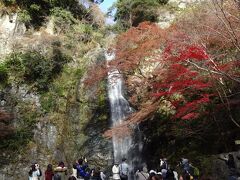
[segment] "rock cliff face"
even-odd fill
[[[228,179],[228,175],[229,171],[227,164],[223,161],[219,159],[215,159],[212,163],[212,171],[213,177],[214,179],[223,180]],[[217,157],[221,157],[221,158],[226,157],[229,155],[227,154],[232,154],[234,156],[235,164],[238,171],[240,167],[240,163],[239,159],[240,155],[240,151],[236,151],[238,152],[231,152],[223,154],[217,155]]]
[[[178,16],[182,13],[185,9],[195,5],[196,4],[201,2],[204,0],[169,0],[167,4],[161,8],[159,10],[159,16],[158,21],[159,19],[158,25],[162,28],[168,28],[171,24],[176,18]]]
[[[93,90],[89,90],[86,94],[80,77],[75,77],[74,82],[79,82],[74,85],[72,91],[67,93],[64,103],[57,106],[61,106],[61,110],[53,110],[49,112],[44,111],[42,102],[43,94],[31,92],[29,86],[24,84],[20,85],[16,85],[12,84],[3,89],[0,89],[0,107],[13,114],[14,118],[12,123],[17,131],[16,135],[21,141],[16,142],[5,140],[0,143],[1,148],[0,157],[0,180],[6,180],[27,179],[30,165],[35,162],[39,163],[42,170],[44,171],[49,163],[55,165],[60,161],[64,161],[69,168],[69,173],[71,173],[72,164],[78,159],[83,156],[87,156],[89,163],[92,167],[96,166],[105,167],[112,163],[112,143],[102,137],[103,130],[109,127],[108,117],[102,117],[102,113],[103,109],[99,109],[95,99],[90,96]],[[0,19],[0,52],[1,60],[6,56],[15,50],[30,48],[35,49],[40,46],[40,50],[43,51],[50,45],[44,42],[44,38],[59,38],[53,32],[54,24],[50,21],[45,30],[32,33],[30,37],[24,25],[18,21],[17,14],[11,15],[3,15]],[[91,59],[94,53],[95,59],[102,58],[103,55],[99,47],[86,54],[85,58]],[[105,113],[108,108],[106,99],[103,98],[103,106]],[[85,102],[89,99],[94,107]],[[74,60],[74,66],[77,66],[77,60]],[[24,128],[31,130],[29,131],[24,132]],[[23,144],[16,145],[23,140]],[[16,46],[17,41],[21,46]],[[8,144],[3,144],[11,142],[11,146]]]
[[[25,33],[26,29],[25,25],[17,20],[17,14],[9,14],[11,15],[6,14],[2,14],[0,20],[0,54],[1,56],[5,54],[9,53],[13,50],[14,46],[14,42],[18,39]]]

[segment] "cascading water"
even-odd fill
[[[114,127],[122,124],[124,120],[127,116],[133,112],[132,108],[129,105],[128,101],[124,98],[123,93],[123,85],[122,76],[120,72],[116,69],[113,69],[109,71],[108,76],[108,93],[111,109],[111,115],[112,127]],[[141,133],[137,133],[138,142],[134,142],[131,135],[120,139],[116,137],[114,133],[112,138],[113,144],[114,160],[120,162],[123,157],[127,158],[131,173],[135,170],[136,163],[137,164],[141,164],[140,162],[141,160],[140,155],[142,147],[141,139],[140,141],[139,142],[140,137],[139,134]],[[114,54],[109,55],[106,52],[105,56],[107,61],[110,61],[114,59]],[[129,178],[129,179],[133,179],[133,178],[132,174]]]
[[[111,116],[112,126],[114,127],[118,125],[122,124],[123,121],[132,111],[127,100],[123,97],[123,87],[122,76],[118,70],[114,69],[108,73],[108,93],[111,109]],[[129,159],[128,153],[130,149],[132,146],[132,140],[131,136],[128,136],[120,139],[118,138],[113,134],[113,142],[114,160],[119,162],[123,157]],[[105,54],[107,61],[113,60],[114,56],[115,55],[111,55]]]

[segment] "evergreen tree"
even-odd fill
[[[161,5],[166,4],[168,0],[118,0],[116,4],[114,6],[116,9],[116,14],[114,15],[115,21],[119,24],[124,28],[128,28],[132,26],[138,26],[138,24],[144,21],[156,22],[158,17],[157,8]]]

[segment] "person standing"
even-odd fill
[[[74,163],[72,169],[72,176],[76,178],[77,178],[77,172],[76,163]]]
[[[191,177],[190,166],[189,160],[185,158],[181,158],[181,160],[180,165],[182,169],[181,172],[182,170],[181,176],[182,176],[184,180],[189,179]]]
[[[120,175],[120,170],[119,163],[115,161],[115,162],[112,168],[113,180],[121,180]]]
[[[39,165],[38,164],[34,164],[31,166],[31,170],[29,172],[29,180],[38,180],[38,178],[41,174],[40,175]]]
[[[101,180],[106,180],[106,176],[103,171],[100,171],[100,174]]]
[[[85,179],[85,177],[90,177],[90,174],[86,172],[87,167],[88,169],[87,159],[85,158],[81,158],[77,161],[76,165],[77,173],[77,178],[81,179]]]
[[[120,176],[121,180],[128,180],[129,168],[129,166],[126,161],[128,160],[126,158],[122,158],[122,163],[120,165]]]
[[[54,170],[53,172],[52,164],[48,164],[47,168],[45,172],[45,180],[52,180],[54,175]]]
[[[101,172],[99,167],[98,167],[94,169],[93,172],[92,177],[91,175],[90,180],[101,180]]]
[[[166,180],[167,178],[167,173],[169,169],[167,161],[167,159],[165,158],[161,159],[160,160],[160,167],[161,173],[163,180]]]
[[[140,171],[138,170],[135,175],[136,176],[136,180],[147,180],[149,177],[148,171],[146,167],[143,167],[142,171]]]
[[[63,162],[60,162],[58,166],[59,167],[57,167],[53,170],[55,171],[54,180],[56,179],[56,180],[60,179],[61,180],[67,180],[67,166],[66,168]]]

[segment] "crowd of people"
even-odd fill
[[[48,165],[45,172],[44,171],[44,176],[45,180],[105,180],[106,178],[105,174],[101,171],[99,167],[92,169],[89,168],[87,163],[87,159],[85,158],[81,158],[74,163],[73,162],[71,174],[68,172],[68,168],[65,166],[64,162],[59,162],[58,166],[55,168],[53,168],[52,164],[48,164]],[[29,172],[29,180],[40,180],[42,176],[42,172],[38,164],[34,163],[31,167],[30,171]]]
[[[72,165],[72,169],[71,173],[68,173],[68,169],[63,162],[60,162],[55,169],[50,163],[47,167],[45,173],[44,171],[44,176],[45,180],[104,180],[108,179],[117,180],[133,180],[131,179],[140,180],[198,180],[200,176],[199,169],[191,164],[187,158],[181,158],[180,162],[174,168],[169,165],[166,158],[160,159],[160,163],[158,168],[156,170],[152,170],[148,171],[147,167],[145,166],[139,169],[133,174],[132,169],[130,173],[130,168],[126,158],[123,158],[121,163],[115,161],[112,169],[111,176],[107,177],[104,173],[99,167],[92,169],[89,168],[86,158],[81,158]],[[228,179],[231,180],[237,180],[238,177],[234,160],[233,156],[230,154],[225,158],[220,158],[225,161],[230,171]],[[39,180],[42,175],[42,171],[37,163],[36,163],[31,166],[31,170],[29,172],[29,180]]]
[[[160,164],[157,170],[152,170],[148,171],[147,167],[141,167],[143,168],[137,170],[132,178],[132,179],[139,180],[197,180],[199,177],[199,171],[197,167],[195,167],[189,163],[188,159],[182,158],[178,166],[180,170],[179,175],[178,175],[177,171],[169,165],[166,158],[162,159],[160,159]],[[123,157],[121,165],[117,162],[115,162],[113,167],[112,168],[113,180],[128,180],[129,172],[129,167],[127,163],[125,157],[124,159]]]

